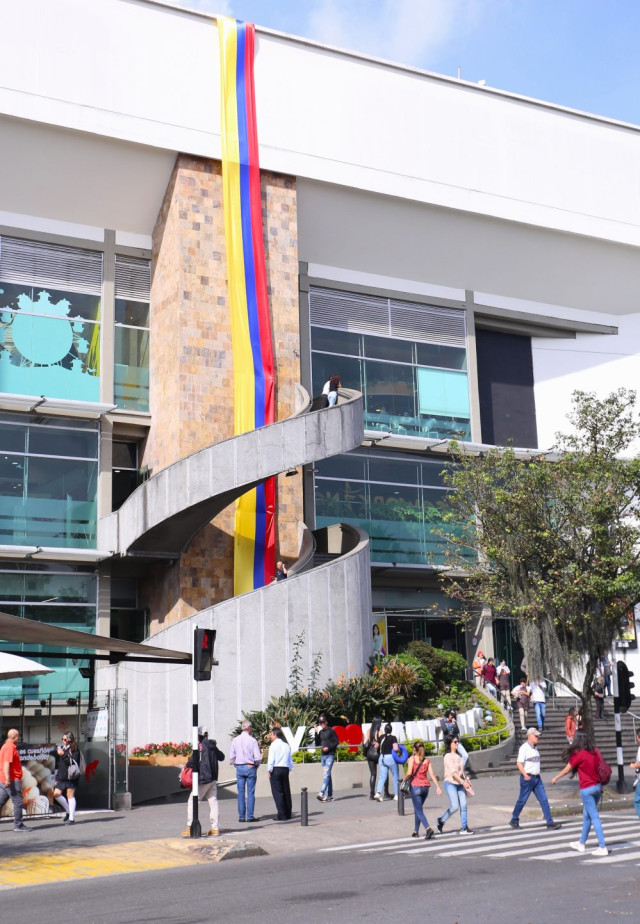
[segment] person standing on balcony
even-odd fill
[[[337,402],[338,390],[341,386],[340,376],[337,374],[333,374],[325,384],[321,393],[327,397],[328,405],[330,407],[335,406]]]
[[[482,672],[486,661],[483,652],[479,650],[473,661],[472,666],[476,686],[481,687],[484,685],[484,680]]]

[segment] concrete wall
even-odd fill
[[[215,654],[219,661],[211,682],[199,684],[200,721],[222,745],[244,712],[263,708],[272,695],[280,695],[287,687],[294,641],[305,632],[305,671],[311,668],[315,654],[322,654],[321,683],[351,671],[362,673],[368,660],[371,610],[369,542],[363,537],[349,553],[325,565],[214,606],[155,634],[153,645],[191,651],[194,626],[217,629]],[[129,741],[131,748],[149,741],[189,739],[191,720],[192,667],[186,666],[123,663],[116,667],[105,667],[97,672],[98,689],[128,688],[129,694]]]

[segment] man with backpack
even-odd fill
[[[198,795],[198,802],[208,801],[210,816],[210,828],[206,830],[203,836],[219,836],[219,811],[217,795],[217,784],[219,768],[219,761],[225,760],[225,755],[218,749],[216,741],[208,739],[208,730],[200,725],[198,729],[199,755]],[[190,830],[193,819],[193,801],[190,793],[187,804],[188,808],[187,829],[181,833],[185,837],[190,836]],[[192,768],[192,758],[189,758],[186,766]]]

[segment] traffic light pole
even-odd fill
[[[614,718],[616,742],[616,756],[618,771],[618,777],[616,787],[618,793],[625,793],[627,789],[624,777],[624,765],[622,741],[622,737],[619,687],[615,643],[611,652],[612,668],[612,681],[614,712]]]
[[[190,827],[190,838],[200,838],[201,834],[201,827],[198,815],[199,760],[198,719],[198,682],[195,676],[195,668],[192,682],[192,775],[192,789],[191,793],[192,805],[192,823]],[[196,665],[196,661],[198,654],[196,650],[197,628],[194,637],[194,666]]]

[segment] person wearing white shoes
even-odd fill
[[[461,814],[461,823],[460,834],[471,835],[475,833],[467,824],[467,795],[474,795],[473,790],[470,782],[464,771],[464,762],[458,753],[459,737],[452,734],[445,739],[444,772],[445,791],[449,799],[450,804],[442,816],[437,819],[438,833],[442,833],[445,823],[451,815],[457,812],[459,807]]]
[[[579,841],[569,843],[570,848],[581,853],[586,852],[586,843],[592,825],[598,841],[598,846],[593,852],[593,856],[607,856],[609,852],[606,845],[602,826],[598,811],[598,803],[602,794],[602,788],[599,771],[601,756],[599,751],[584,731],[577,731],[571,744],[563,754],[563,759],[567,761],[565,768],[551,780],[552,785],[571,772],[577,770],[581,799],[583,803],[583,824],[581,836]]]
[[[533,793],[541,806],[546,824],[548,829],[556,830],[562,826],[552,818],[550,807],[540,772],[540,756],[537,746],[540,735],[538,728],[531,727],[527,731],[527,739],[520,747],[517,758],[517,765],[520,775],[520,793],[513,810],[509,825],[515,829],[519,828],[519,817],[529,797]]]
[[[383,801],[382,793],[390,771],[392,776],[394,792],[394,798],[397,802],[398,784],[398,765],[394,759],[393,755],[393,751],[399,752],[399,748],[397,739],[392,733],[392,728],[391,724],[387,723],[384,729],[384,735],[380,737],[379,744],[380,757],[379,758],[379,775],[376,793],[374,797],[377,801]]]

